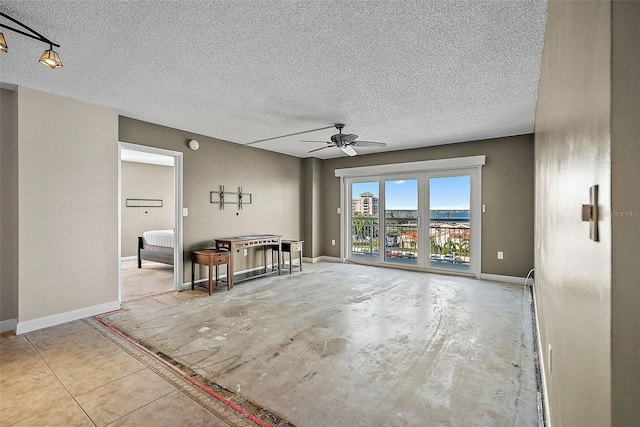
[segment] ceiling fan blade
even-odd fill
[[[333,126],[329,126],[316,129],[307,130],[299,132],[292,133],[290,134],[273,137],[268,138],[250,142],[242,145],[250,145],[262,142],[288,137],[302,134],[307,133],[323,130],[335,127],[335,125],[331,125]]]
[[[340,149],[345,153],[350,156],[356,156],[357,154],[356,150],[350,145],[344,145],[346,146],[341,146]]]
[[[310,151],[308,152],[307,153],[307,154],[315,152],[321,150],[332,147],[330,146],[323,146],[325,147],[321,147]]]
[[[328,141],[312,140],[302,140],[298,142],[307,143],[323,143],[332,144],[332,143]]]
[[[343,135],[341,138],[342,141],[346,143],[350,143],[354,141],[358,138],[358,135],[352,134],[346,134],[348,135]]]
[[[384,147],[388,144],[384,143],[371,141],[354,141],[353,145],[361,147]]]

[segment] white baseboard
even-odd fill
[[[121,257],[121,261],[124,261],[137,260],[137,256],[128,256],[124,257]]]
[[[10,319],[6,320],[0,321],[0,333],[6,332],[8,331],[12,331],[16,332],[17,320],[18,319]]]
[[[30,332],[44,328],[54,326],[76,320],[120,309],[120,301],[113,301],[110,302],[66,312],[17,323],[16,334],[18,335]]]
[[[549,398],[547,392],[548,388],[547,383],[545,372],[545,352],[541,344],[541,338],[538,317],[537,305],[536,292],[536,288],[534,285],[533,290],[533,296],[535,319],[535,324],[537,336],[537,341],[538,353],[541,375],[543,391],[544,406],[545,410],[546,426],[548,427],[552,427],[552,424],[550,415]]]
[[[303,257],[303,262],[313,263],[322,262],[326,262],[343,263],[343,262],[342,258],[337,257],[325,256],[320,256],[312,258],[308,257]]]
[[[525,281],[525,277],[519,277],[493,274],[481,273],[479,277],[480,279],[496,281],[516,284],[523,285]],[[528,281],[528,285],[532,283],[532,281]]]

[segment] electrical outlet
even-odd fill
[[[341,212],[341,210],[338,206],[337,210],[337,214],[340,214]]]
[[[248,252],[248,250],[246,249],[243,250],[243,255],[246,256],[247,256]]]
[[[498,251],[497,254],[497,258],[501,260],[504,259],[504,255],[502,251]]]
[[[335,247],[336,242],[337,241],[333,240],[331,242],[333,247],[334,245]]]

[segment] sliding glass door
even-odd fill
[[[375,261],[379,260],[380,254],[379,250],[380,246],[379,229],[379,181],[372,181],[352,182],[349,190],[351,195],[350,228],[351,256],[357,259],[364,260]]]
[[[429,268],[466,271],[470,271],[471,253],[471,229],[470,225],[471,213],[471,175],[451,175],[447,176],[428,176],[429,209]]]
[[[419,173],[386,175],[357,179],[347,179],[348,197],[350,201],[347,260],[384,265],[395,265],[435,271],[469,273],[479,274],[479,191],[480,187],[476,169],[445,171],[424,171]]]
[[[418,265],[419,220],[418,211],[418,178],[409,178],[407,179],[392,179],[384,181],[384,214],[385,246],[384,261],[399,264]]]

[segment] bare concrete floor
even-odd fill
[[[124,303],[124,310],[104,316],[108,321],[208,378],[300,426],[384,425],[389,426],[486,426],[537,425],[536,393],[529,293],[520,286],[463,278],[356,265],[332,264],[306,264],[302,273],[257,279],[239,284],[230,292],[219,290],[209,297],[204,289],[159,295]]]

